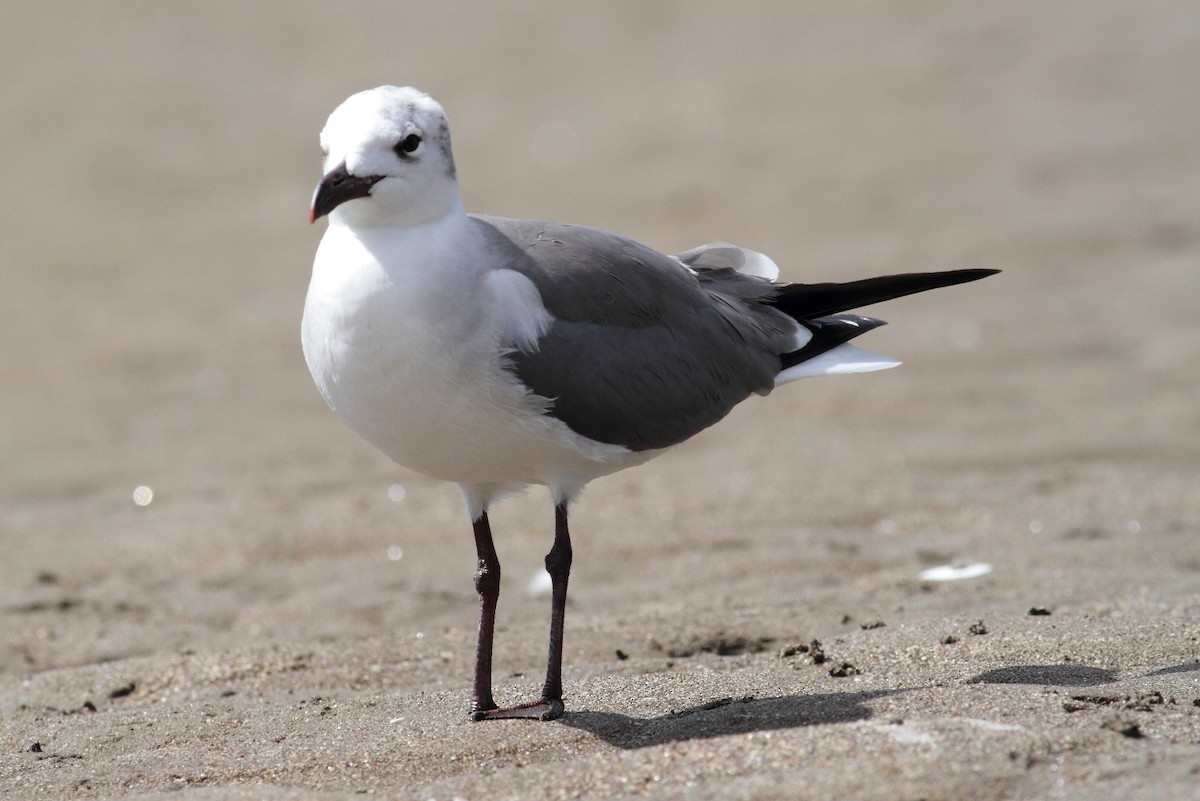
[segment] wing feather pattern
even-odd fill
[[[995,271],[979,270],[900,275],[841,284],[781,285],[730,266],[690,266],[624,237],[588,227],[490,217],[471,217],[501,267],[517,271],[532,280],[553,320],[534,348],[516,349],[510,355],[511,368],[522,383],[551,402],[548,412],[585,437],[638,451],[673,446],[722,419],[734,406],[753,393],[768,394],[782,369],[820,355],[883,322],[837,312],[911,293],[981,278]],[[798,337],[797,322],[812,334]]]

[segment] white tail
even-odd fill
[[[775,386],[795,380],[808,377],[868,372],[894,368],[902,363],[897,360],[876,354],[848,343],[844,343],[822,354],[783,370],[776,377]]]

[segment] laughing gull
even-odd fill
[[[845,283],[777,284],[778,268],[767,256],[728,244],[710,244],[670,257],[617,234],[580,226],[468,215],[460,199],[446,115],[439,103],[416,89],[385,86],[353,95],[334,110],[320,136],[325,172],[313,196],[310,218],[330,220],[317,252],[302,321],[303,352],[312,375],[327,404],[348,426],[405,468],[460,485],[473,527],[478,563],[474,579],[480,606],[471,718],[553,718],[563,715],[561,671],[563,620],[571,563],[567,507],[589,481],[648,460],[722,419],[738,402],[800,377],[881,370],[899,364],[847,343],[884,322],[843,311],[913,293],[979,279],[997,271],[983,269],[887,276]],[[550,646],[545,682],[538,700],[508,708],[497,707],[491,689],[492,640],[501,573],[486,512],[495,500],[531,485],[547,486],[555,508],[554,540],[544,563],[553,583]]]

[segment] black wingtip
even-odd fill
[[[845,311],[929,290],[975,281],[999,273],[998,269],[976,268],[938,272],[898,274],[842,283],[804,284],[790,284],[779,287],[773,303],[777,308],[796,319],[809,319]]]
[[[802,362],[812,359],[873,329],[886,325],[886,321],[875,318],[851,314],[841,314],[805,320],[801,323],[812,333],[812,337],[802,349],[781,355],[782,368],[786,369]]]
[[[954,283],[963,283],[978,280],[993,275],[1001,273],[1001,269],[989,268],[973,268],[951,271],[948,274],[961,276],[961,280]]]

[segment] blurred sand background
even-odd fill
[[[366,792],[396,798],[1200,799],[1200,9],[1192,2],[621,2],[601,3],[10,3],[0,33],[3,290],[0,295],[0,794],[7,798],[339,798]],[[576,550],[566,644],[567,717],[552,724],[465,722],[474,631],[473,548],[457,491],[396,468],[334,420],[309,381],[297,333],[313,250],[325,226],[306,223],[324,117],[349,93],[383,83],[416,84],[447,107],[468,210],[606,226],[669,252],[724,239],[772,254],[790,281],[843,280],[900,271],[1000,266],[1002,276],[868,309],[891,322],[863,344],[907,363],[888,373],[804,382],[743,405],[721,425],[652,464],[592,484],[573,515]],[[541,681],[548,601],[525,590],[550,542],[552,515],[543,491],[501,505],[493,519],[505,572],[497,647],[497,693],[503,703],[529,696]],[[922,569],[959,560],[992,563],[988,576],[939,584],[917,580]],[[819,638],[828,661],[797,650]]]

